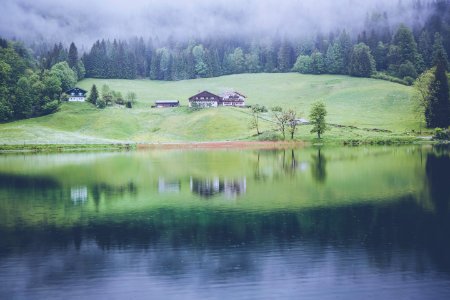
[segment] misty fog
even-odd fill
[[[43,40],[69,42],[74,41],[79,44],[89,44],[98,39],[105,38],[126,38],[134,36],[166,38],[170,36],[181,41],[192,38],[229,37],[236,36],[258,38],[269,36],[276,36],[291,38],[321,32],[328,32],[340,29],[346,29],[351,32],[362,28],[369,13],[388,11],[390,25],[394,26],[402,22],[410,24],[425,18],[425,14],[418,16],[413,14],[409,7],[416,1],[410,0],[278,0],[132,0],[125,1],[115,0],[84,0],[72,1],[50,0],[2,0],[2,18],[0,18],[0,36],[19,39],[31,42]]]

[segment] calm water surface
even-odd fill
[[[316,148],[271,151],[263,150],[178,150],[123,153],[90,153],[22,155],[0,155],[0,299],[349,299],[450,299],[450,149],[427,146],[407,146],[403,147]]]

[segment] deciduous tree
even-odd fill
[[[327,114],[326,108],[324,103],[319,101],[314,103],[313,102],[312,108],[310,114],[310,122],[313,126],[312,130],[311,128],[311,133],[317,133],[319,139],[320,139],[322,134],[327,130],[327,126],[325,121],[325,117]]]

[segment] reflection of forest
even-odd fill
[[[0,226],[0,258],[26,250],[32,252],[36,249],[45,249],[73,247],[77,248],[94,243],[101,249],[126,248],[145,249],[162,247],[166,249],[215,249],[244,244],[248,250],[264,248],[270,251],[281,245],[296,243],[312,245],[315,252],[320,253],[334,246],[344,249],[363,248],[373,264],[380,268],[388,267],[393,263],[392,257],[402,252],[415,253],[406,258],[405,266],[422,266],[429,262],[438,270],[450,275],[450,236],[450,211],[449,207],[450,195],[450,157],[447,152],[431,151],[426,156],[424,179],[427,185],[427,194],[402,196],[387,202],[357,203],[332,207],[323,206],[299,210],[242,211],[197,207],[164,207],[148,211],[119,213],[83,220],[62,222],[61,225],[40,223],[35,226],[18,222]],[[246,192],[246,178],[228,180],[217,177],[202,179],[191,177],[191,191],[205,198],[220,194],[239,195]],[[120,195],[136,193],[138,187],[130,183],[117,187],[101,184],[89,187],[89,193],[95,200],[111,195]],[[47,180],[42,182],[34,177],[15,177],[8,181],[11,185],[33,187],[32,195],[37,195],[36,190],[41,182],[46,186],[46,191],[59,188],[57,184]],[[428,197],[434,209],[425,209],[420,204],[425,200],[419,197]],[[324,160],[323,153],[313,156],[316,161]],[[166,181],[176,186],[177,181]],[[2,189],[9,188],[1,184]],[[67,197],[70,204],[70,193]]]
[[[222,193],[224,194],[225,198],[232,199],[238,196],[246,193],[247,185],[245,177],[240,179],[222,179],[218,177],[203,179],[196,178],[190,177],[190,188],[192,192],[200,196],[205,198],[209,198]]]

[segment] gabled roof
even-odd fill
[[[189,98],[189,101],[197,100],[194,98],[198,97],[199,98],[203,97],[206,98],[206,97],[209,98],[213,97],[218,98],[219,101],[222,98],[219,96],[214,94],[207,91],[203,91],[203,92],[197,94]],[[205,100],[210,100],[208,99],[202,99]]]
[[[87,91],[77,87],[73,88],[65,92],[67,94],[76,93],[74,94],[78,95],[78,93],[86,94],[87,92]]]
[[[235,96],[239,96],[244,98],[248,98],[246,96],[236,91],[227,91],[220,95],[225,98],[226,97]]]

